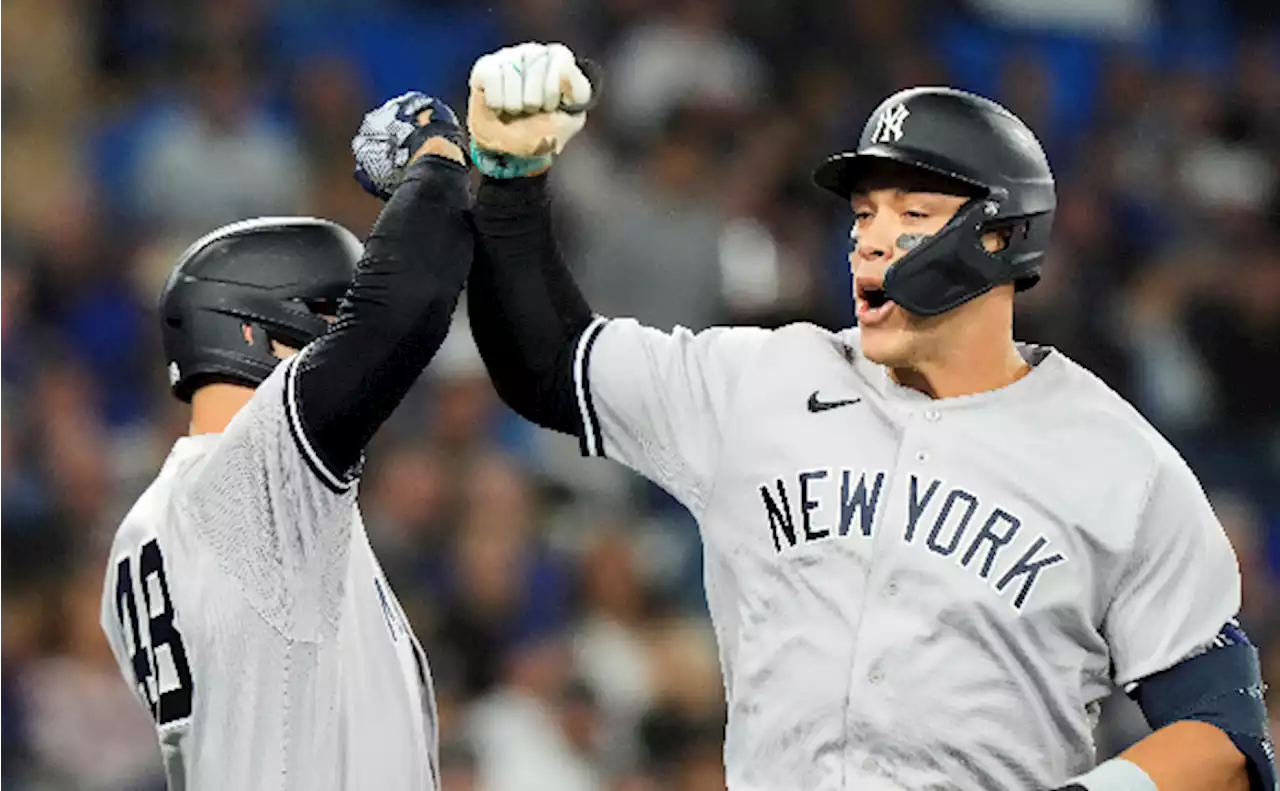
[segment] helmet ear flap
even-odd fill
[[[1012,234],[999,254],[1005,261],[1008,268],[1008,278],[1017,283],[1025,283],[1019,290],[1031,287],[1039,280],[1039,273],[1048,248],[1054,211],[1039,215],[1014,218],[1012,222],[999,226],[1012,229]]]

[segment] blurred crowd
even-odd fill
[[[1000,99],[1039,132],[1058,176],[1060,202],[1054,244],[1041,286],[1019,298],[1018,337],[1055,346],[1096,372],[1172,439],[1198,472],[1234,542],[1245,581],[1244,623],[1264,652],[1265,674],[1280,684],[1280,49],[1273,6],[1265,0],[894,0],[507,0],[489,8],[461,0],[5,0],[3,38],[3,494],[3,785],[16,789],[157,789],[162,782],[152,726],[123,682],[97,626],[105,550],[115,526],[186,426],[186,409],[168,396],[152,305],[161,280],[186,244],[222,223],[260,214],[315,213],[367,232],[380,206],[351,182],[348,141],[365,109],[415,87],[465,107],[466,74],[476,55],[519,40],[562,41],[605,66],[603,104],[554,170],[564,247],[596,311],[665,326],[808,321],[839,328],[853,323],[846,261],[849,210],[811,186],[807,174],[826,153],[854,144],[864,116],[889,92],[908,85],[949,83]],[[705,612],[696,526],[672,499],[611,464],[577,459],[575,442],[533,430],[496,401],[461,317],[439,357],[371,449],[360,498],[374,545],[430,657],[440,699],[445,791],[710,791],[722,787],[723,686]],[[1104,758],[1143,735],[1141,715],[1118,698],[1097,735]]]

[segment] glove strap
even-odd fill
[[[486,151],[479,147],[473,138],[470,142],[471,158],[476,168],[485,175],[497,179],[509,179],[526,177],[547,169],[552,164],[553,158],[551,154],[538,157],[517,157],[501,153]]]
[[[454,122],[442,119],[435,119],[413,131],[407,140],[405,146],[411,156],[428,140],[434,137],[440,137],[448,140],[456,145],[461,149],[466,150],[465,136],[461,128]]]

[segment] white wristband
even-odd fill
[[[1082,786],[1089,791],[1159,791],[1155,783],[1141,767],[1125,759],[1117,758],[1104,762],[1085,774],[1073,779],[1073,782]]]

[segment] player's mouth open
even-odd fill
[[[855,289],[857,321],[860,326],[872,326],[887,319],[895,305],[888,297],[881,285],[867,282],[858,282]]]

